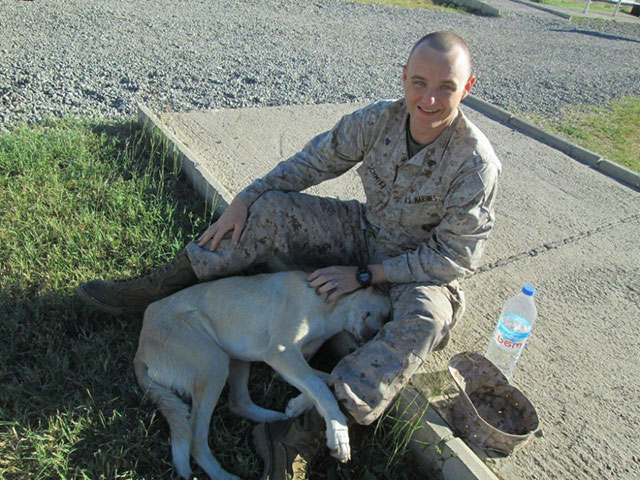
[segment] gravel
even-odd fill
[[[422,9],[411,10],[333,0],[288,0],[134,1],[0,1],[0,129],[19,122],[69,115],[116,118],[129,117],[135,113],[139,101],[156,110],[186,110],[293,104],[361,101],[402,96],[400,72],[411,44],[424,33],[439,29],[453,29],[467,39],[473,52],[478,81],[473,93],[510,111],[553,116],[564,106],[583,103],[600,104],[625,95],[640,96],[640,27],[616,22],[574,23],[504,0],[492,0],[507,13],[501,19]]]

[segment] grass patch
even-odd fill
[[[445,11],[453,13],[459,13],[466,14],[473,13],[468,10],[445,0],[348,0],[355,3],[372,4],[380,4],[409,9],[421,8]]]
[[[576,106],[563,110],[556,119],[550,120],[539,117],[532,118],[537,124],[558,134],[589,150],[597,153],[614,162],[640,173],[640,97],[625,97],[620,100],[601,106]]]
[[[77,283],[93,278],[120,278],[143,273],[166,261],[211,222],[210,214],[184,181],[167,148],[159,139],[146,137],[134,122],[100,123],[78,120],[57,120],[31,126],[20,126],[0,135],[0,283],[0,447],[0,479],[144,479],[177,478],[171,465],[168,425],[151,403],[144,401],[131,366],[141,325],[140,316],[109,317],[82,304],[73,293]],[[354,461],[344,466],[325,458],[313,479],[420,479],[404,451],[390,465],[386,461],[395,450],[393,436],[373,434],[375,427],[354,427]],[[229,414],[224,394],[211,423],[210,442],[224,467],[244,478],[259,478],[262,466],[250,443],[252,423]],[[250,388],[258,404],[281,410],[295,391],[262,365],[253,368]]]
[[[585,1],[558,0],[532,0],[532,2],[574,9],[582,11],[584,9]],[[589,7],[589,11],[594,11],[607,12],[613,14],[616,5],[602,2],[593,1]],[[631,13],[631,7],[629,6],[621,5],[619,12]]]

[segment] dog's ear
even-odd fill
[[[362,341],[364,342],[368,341],[374,337],[382,328],[384,324],[381,316],[375,313],[375,310],[368,306],[361,309],[361,316],[363,324],[362,337]]]
[[[352,334],[361,346],[368,338],[366,321],[362,314],[360,310],[356,308],[351,308],[353,309],[349,309],[345,326],[345,330]]]
[[[373,338],[382,328],[389,316],[391,307],[389,298],[386,294],[370,289],[359,290],[353,295],[347,298],[351,303],[348,308],[347,318],[344,329],[349,332],[362,344]]]
[[[346,330],[350,332],[358,341],[361,344],[365,343],[376,335],[383,325],[382,319],[372,313],[372,309],[366,306],[363,306],[359,308],[350,310],[348,313],[347,325]]]
[[[360,342],[360,334],[358,326],[358,320],[356,317],[356,311],[353,309],[349,309],[347,313],[347,318],[345,324],[344,330],[352,334]]]
[[[378,316],[371,314],[371,312],[365,312],[364,322],[367,329],[374,332],[374,334],[381,330],[384,324],[382,318]]]

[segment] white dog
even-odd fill
[[[331,390],[305,360],[314,354],[325,341],[342,330],[346,330],[363,342],[371,338],[381,327],[384,320],[390,313],[390,303],[387,296],[371,288],[358,290],[333,303],[328,303],[307,284],[305,272],[284,272],[244,277],[231,277],[195,285],[154,303],[146,309],[134,365],[139,385],[158,406],[170,425],[173,461],[179,474],[186,479],[191,475],[190,454],[212,479],[239,480],[236,476],[225,471],[212,455],[207,442],[210,419],[221,392],[228,378],[230,389],[229,398],[230,410],[236,414],[258,422],[271,422],[299,415],[312,403],[325,420],[327,444],[333,456],[343,462],[350,459],[349,440],[346,421]],[[303,393],[289,402],[286,414],[257,407],[250,398],[247,385],[251,361],[264,361]],[[178,395],[189,395],[192,399],[191,409]]]

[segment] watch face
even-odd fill
[[[372,279],[372,275],[370,271],[366,270],[358,272],[358,280],[361,285],[366,287],[370,285]]]

